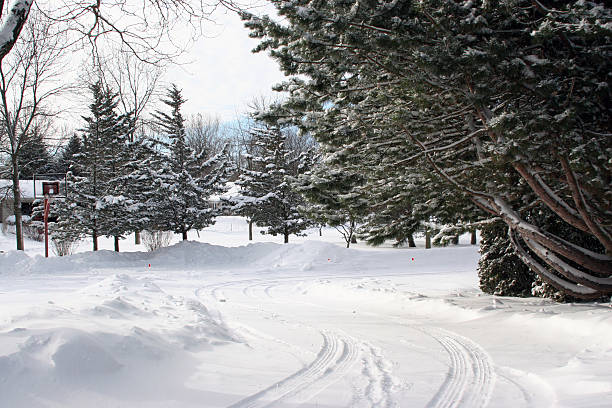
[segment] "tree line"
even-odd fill
[[[321,147],[323,165],[312,174],[314,182],[302,186],[319,197],[320,206],[342,208],[348,221],[367,203],[362,233],[372,244],[391,238],[401,242],[417,231],[427,231],[433,222],[449,226],[438,238],[445,239],[458,232],[482,227],[489,248],[496,248],[497,256],[485,256],[481,268],[483,288],[500,294],[534,290],[546,286],[573,298],[596,299],[612,294],[612,172],[610,158],[612,154],[612,92],[610,84],[612,53],[611,9],[598,1],[560,2],[522,0],[470,1],[308,2],[273,2],[281,19],[242,13],[252,36],[261,40],[255,52],[269,52],[289,78],[277,88],[290,94],[287,100],[260,114],[262,121],[289,123],[314,136]],[[509,271],[504,278],[488,276],[491,269],[504,270],[494,263],[503,261]]]

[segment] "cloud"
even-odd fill
[[[176,83],[178,87],[183,89],[183,94],[187,101],[184,106],[184,114],[201,113],[220,117],[224,121],[234,119],[237,112],[242,113],[248,103],[256,97],[278,95],[270,89],[275,84],[281,82],[284,78],[275,61],[264,53],[254,54],[250,51],[257,45],[258,40],[249,38],[248,31],[236,14],[227,11],[214,13],[211,22],[204,26],[204,36],[196,41],[186,59],[193,61],[187,65],[171,68],[164,77],[164,81]]]

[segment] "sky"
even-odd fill
[[[198,40],[183,58],[192,62],[186,65],[171,67],[163,78],[165,83],[174,83],[183,90],[183,94],[187,101],[183,107],[184,116],[197,113],[220,117],[222,122],[231,121],[244,114],[250,101],[261,96],[269,96],[278,97],[278,93],[271,90],[273,85],[282,81],[284,77],[274,60],[264,53],[253,54],[251,50],[258,44],[258,40],[249,38],[248,31],[235,13],[219,9],[212,17],[212,22],[204,24],[204,36]]]

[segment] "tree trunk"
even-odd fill
[[[459,243],[459,235],[457,235],[452,238],[451,243],[454,245],[458,245]]]
[[[474,228],[471,232],[471,237],[470,244],[472,245],[476,245],[477,243],[477,238],[476,231]]]
[[[135,243],[136,245],[140,245],[141,243],[141,236],[140,231],[135,231]]]
[[[357,242],[357,240],[356,235],[352,234],[350,241],[352,244],[356,244]]]
[[[182,232],[182,240],[185,241],[187,240],[187,232],[188,231],[184,230]]]
[[[284,242],[286,245],[289,241],[289,233],[286,227],[284,229]]]
[[[21,194],[19,182],[19,178],[18,163],[16,155],[12,158],[12,162],[13,170],[12,168],[13,198],[14,196],[13,205],[13,210],[15,217],[16,245],[17,250],[24,250],[24,244],[22,224]]]
[[[97,251],[98,249],[98,236],[96,231],[94,230],[92,233],[93,247],[93,251]]]
[[[427,228],[425,232],[425,247],[426,249],[430,249],[431,247],[431,234],[429,228]]]
[[[319,235],[321,238],[322,234],[322,226],[320,226],[319,229]]]
[[[252,241],[253,239],[253,221],[251,220],[249,220],[249,241]]]
[[[409,247],[413,248],[417,246],[416,245],[412,234],[410,234],[409,233],[408,238]]]
[[[120,252],[119,247],[119,238],[118,236],[114,236],[114,248],[115,252]]]

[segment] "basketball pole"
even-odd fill
[[[49,195],[45,193],[44,204],[44,223],[45,245],[45,257],[48,258],[49,256],[48,232],[48,217],[50,208]]]

